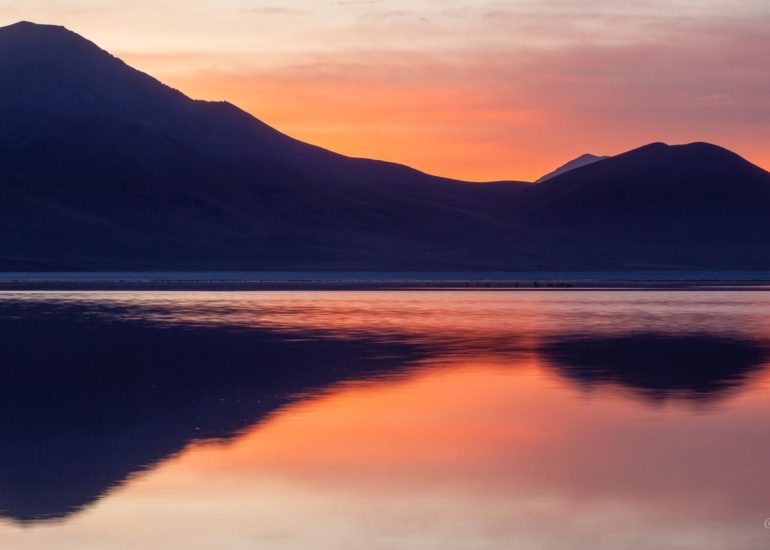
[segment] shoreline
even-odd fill
[[[444,272],[395,271],[391,272],[363,271],[126,271],[102,272],[0,272],[0,292],[31,291],[429,291],[517,291],[636,290],[770,290],[770,272],[760,271],[608,271],[560,272],[556,271],[506,272],[495,271],[483,272],[456,271]]]
[[[0,292],[65,291],[286,291],[471,291],[479,292],[490,291],[540,291],[544,292],[573,291],[675,291],[716,291],[725,290],[770,291],[770,280],[664,280],[548,281],[499,281],[457,280],[437,281],[398,280],[386,281],[354,280],[215,280],[190,280],[178,279],[158,280],[124,279],[63,280],[0,280]]]

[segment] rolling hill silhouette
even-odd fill
[[[290,138],[229,103],[196,101],[138,71],[66,28],[22,22],[0,29],[0,222],[5,237],[0,242],[0,270],[305,269],[380,270],[675,269],[770,269],[770,233],[761,220],[770,210],[770,174],[727,151],[704,143],[678,147],[654,144],[619,156],[570,169],[536,185],[519,182],[476,184],[435,177],[398,164],[346,157]]]
[[[598,254],[637,266],[659,266],[686,265],[761,268],[769,264],[770,228],[765,221],[770,210],[770,174],[726,149],[705,143],[674,146],[656,143],[611,158],[572,170],[524,191],[509,212],[527,219],[532,226],[542,227],[561,235],[571,235],[570,244],[583,254]]]

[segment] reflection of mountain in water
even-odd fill
[[[0,307],[0,344],[4,352],[0,393],[0,514],[18,521],[62,518],[88,505],[133,474],[183,450],[191,442],[203,439],[232,437],[303,393],[318,391],[337,382],[399,372],[422,355],[419,347],[396,342],[384,343],[364,339],[334,340],[309,333],[288,335],[263,330],[226,327],[156,326],[141,321],[121,319],[120,311],[111,311],[116,315],[95,317],[85,306],[1,302]]]
[[[429,358],[458,357],[458,353],[498,353],[510,357],[510,339],[453,342],[387,333],[387,340],[365,336],[333,338],[312,330],[285,332],[243,326],[175,324],[146,321],[148,317],[164,319],[164,312],[147,305],[125,308],[118,306],[0,300],[0,345],[4,351],[0,394],[0,515],[20,522],[63,518],[89,505],[134,474],[180,452],[193,441],[231,438],[299,397],[319,392],[337,383],[400,374]],[[746,381],[765,358],[767,348],[753,340],[706,335],[672,337],[657,333],[594,339],[568,337],[551,340],[538,348],[542,356],[569,379],[587,385],[610,383],[630,387],[648,397],[716,398]]]
[[[626,387],[647,398],[655,400],[677,397],[698,400],[712,400],[723,396],[747,381],[769,357],[766,344],[748,338],[709,334],[674,335],[659,333],[646,333],[604,337],[591,337],[569,336],[547,340],[539,349],[544,358],[569,380],[585,386],[608,384]]]

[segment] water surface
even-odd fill
[[[26,292],[0,294],[0,341],[4,354],[0,394],[0,543],[14,549],[252,548],[389,549],[679,549],[768,548],[770,533],[763,524],[770,515],[770,293],[737,291],[425,292]]]

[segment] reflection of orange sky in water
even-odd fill
[[[531,354],[499,353],[482,347],[461,355],[436,356],[426,367],[393,380],[342,385],[284,408],[234,442],[193,445],[179,456],[141,475],[68,522],[25,529],[0,525],[0,539],[21,550],[38,548],[120,550],[145,546],[188,550],[248,547],[333,549],[386,548],[575,549],[766,548],[767,534],[760,525],[770,509],[770,488],[765,470],[770,459],[770,375],[766,372],[714,408],[672,399],[652,404],[610,387],[581,391],[563,380]],[[438,339],[530,336],[570,329],[601,333],[625,328],[675,330],[681,326],[765,332],[768,304],[764,293],[717,293],[430,293],[208,293],[175,295],[180,308],[166,315],[174,322],[221,322],[302,330],[325,328],[335,333],[393,332]],[[135,294],[102,293],[102,300],[156,306],[171,298],[161,293]]]
[[[592,548],[615,548],[620,535],[628,548],[678,548],[677,543],[698,541],[698,548],[756,548],[764,533],[755,524],[770,504],[765,472],[770,453],[768,420],[770,380],[766,377],[717,414],[697,412],[673,402],[653,408],[606,389],[584,397],[532,362],[514,363],[479,362],[464,361],[412,375],[400,381],[356,385],[288,407],[232,444],[199,444],[97,506],[90,519],[109,509],[113,500],[125,506],[149,507],[174,514],[169,507],[182,506],[185,514],[207,513],[209,505],[239,511],[232,520],[222,519],[221,541],[243,536],[246,524],[275,534],[274,548],[362,548],[374,541],[397,541],[381,548],[505,548],[513,540],[535,548],[571,548],[590,543]]]
[[[478,363],[465,360],[424,371],[398,381],[351,384],[325,395],[295,404],[276,414],[234,444],[199,444],[180,460],[185,466],[196,470],[255,471],[276,470],[301,474],[309,466],[320,471],[377,468],[384,465],[437,471],[475,462],[493,470],[507,468],[514,458],[529,474],[547,466],[548,462],[565,460],[567,449],[571,461],[583,458],[604,467],[596,455],[596,444],[627,443],[629,422],[638,428],[633,437],[667,437],[656,429],[647,431],[643,426],[664,419],[672,440],[658,439],[658,445],[665,443],[677,448],[675,432],[691,429],[697,414],[691,406],[673,400],[656,407],[633,400],[615,389],[598,389],[581,394],[534,360],[501,363],[489,358]],[[746,392],[733,398],[730,408],[742,416],[770,412],[766,391],[770,388],[770,376],[766,373]],[[705,455],[713,443],[695,438],[686,443],[701,446]],[[645,486],[642,473],[631,482]],[[704,414],[702,428],[709,423],[707,410]]]
[[[546,415],[539,417],[537,428],[525,419],[499,415],[495,406],[479,408],[479,399],[498,404],[511,393],[511,383],[519,388],[543,389],[544,384],[555,384],[554,379],[531,364],[497,365],[495,371],[488,365],[459,365],[448,375],[431,376],[430,371],[395,382],[352,384],[333,393],[293,405],[275,416],[228,449],[237,451],[224,457],[217,445],[202,445],[187,458],[186,464],[201,469],[221,469],[220,459],[224,458],[230,471],[234,468],[252,470],[255,466],[291,470],[305,467],[311,454],[313,464],[323,469],[333,467],[342,470],[357,466],[399,465],[445,467],[457,461],[467,460],[468,452],[488,454],[485,459],[498,455],[502,449],[495,449],[503,432],[508,439],[530,447],[548,431]],[[530,408],[539,397],[537,390],[525,397],[516,392],[519,399],[513,408]],[[500,380],[501,384],[491,389],[490,379]]]

